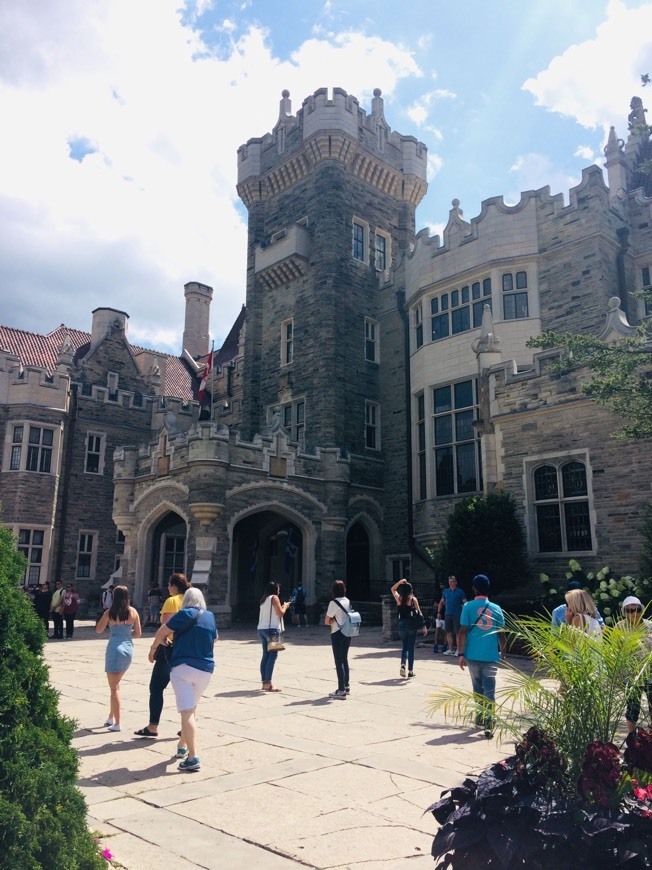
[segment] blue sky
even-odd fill
[[[635,0],[576,0],[429,2],[254,0],[236,2],[161,0],[5,0],[0,6],[0,113],[5,131],[0,144],[0,323],[45,333],[62,323],[88,330],[92,308],[108,305],[130,313],[129,337],[133,342],[179,353],[183,322],[183,283],[196,279],[215,287],[210,330],[218,347],[245,299],[246,214],[235,193],[237,146],[273,129],[283,88],[290,90],[294,112],[317,87],[344,87],[369,112],[373,88],[381,87],[389,126],[426,142],[429,153],[429,192],[417,211],[417,227],[441,231],[453,198],[459,198],[467,220],[478,214],[482,200],[498,194],[515,203],[521,191],[549,185],[552,193],[564,193],[579,180],[582,167],[600,160],[610,124],[625,138],[629,99],[636,93],[652,106],[652,92],[640,88],[639,74],[652,71],[652,3]]]

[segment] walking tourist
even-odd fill
[[[112,583],[108,588],[103,591],[101,597],[101,606],[103,611],[108,610],[112,606],[113,598],[114,586]]]
[[[600,637],[602,633],[602,627],[597,618],[598,615],[597,608],[593,599],[584,589],[574,589],[567,592],[565,596],[567,608],[566,607],[565,618],[566,624],[581,629],[591,636]]]
[[[176,756],[180,761],[178,766],[180,771],[194,771],[200,769],[200,760],[197,754],[195,713],[200,699],[209,684],[214,668],[214,644],[217,638],[217,631],[214,615],[206,609],[204,597],[199,589],[189,588],[183,596],[182,608],[157,630],[149,655],[149,660],[154,664],[158,647],[174,633],[171,662],[171,680],[181,721],[181,731]]]
[[[56,639],[63,639],[63,621],[64,591],[63,586],[61,581],[57,580],[55,583],[55,590],[52,596],[50,606],[53,623],[53,637]]]
[[[443,590],[442,597],[438,606],[438,616],[445,609],[445,629],[448,649],[442,654],[452,656],[458,654],[457,643],[457,635],[460,625],[460,619],[463,607],[467,600],[464,591],[459,587],[455,575],[448,576],[448,587]]]
[[[464,604],[461,615],[458,636],[459,667],[463,670],[467,665],[471,678],[473,692],[478,703],[476,715],[476,726],[483,729],[485,737],[489,738],[493,736],[495,701],[495,688],[497,668],[498,664],[505,654],[506,642],[504,628],[505,623],[503,611],[498,605],[488,599],[490,581],[486,575],[478,574],[473,579],[473,587],[474,599]]]
[[[164,702],[163,694],[170,681],[170,663],[174,633],[168,635],[158,645],[149,684],[149,723],[134,733],[140,737],[154,738],[158,736],[158,729]],[[163,605],[160,616],[161,625],[166,625],[170,618],[181,609],[184,595],[191,585],[184,573],[173,573],[170,577],[168,585],[168,596]]]
[[[152,579],[147,595],[149,615],[148,616],[148,625],[158,626],[160,623],[160,616],[162,592],[157,581]]]
[[[415,676],[414,667],[415,648],[417,632],[421,631],[427,637],[427,627],[417,599],[413,592],[413,587],[406,579],[402,579],[391,587],[391,591],[398,605],[398,632],[402,642],[400,676],[411,678]]]
[[[551,623],[553,628],[557,628],[565,624],[566,624],[565,613],[566,615],[567,605],[565,599],[564,602],[553,609],[551,616]],[[582,589],[582,584],[576,580],[568,580],[566,587],[566,592]],[[596,609],[596,617],[602,628],[604,628],[605,623],[600,613]]]
[[[44,582],[40,584],[35,595],[34,604],[37,615],[42,621],[45,628],[46,636],[49,637],[49,623],[51,607],[51,600],[52,596],[48,582]]]
[[[351,607],[350,602],[346,594],[346,587],[343,580],[339,579],[333,582],[332,591],[332,599],[328,605],[324,623],[332,628],[330,636],[338,683],[337,689],[328,696],[332,698],[345,700],[350,691],[350,674],[348,660],[348,656],[351,640],[342,630],[345,622],[348,618],[347,614]]]
[[[74,589],[73,584],[67,584],[64,594],[63,603],[63,616],[65,621],[66,633],[66,640],[72,639],[74,631],[74,623],[79,604],[80,598],[78,594]]]
[[[641,631],[643,635],[641,654],[647,654],[652,648],[652,620],[643,619],[644,608],[640,599],[634,596],[627,596],[621,604],[623,619],[617,623],[616,628]],[[627,701],[627,706],[625,715],[628,732],[635,731],[641,710],[641,699],[644,692],[648,702],[648,715],[652,719],[652,674],[648,673],[647,677],[633,687]]]
[[[120,585],[113,590],[113,598],[111,608],[105,611],[96,626],[96,633],[102,633],[108,625],[110,633],[105,655],[105,670],[110,689],[110,710],[105,724],[111,732],[121,732],[120,681],[133,660],[133,638],[139,638],[142,634],[139,613],[130,605],[128,587]]]
[[[290,600],[282,605],[279,598],[280,586],[274,581],[270,581],[260,601],[258,627],[257,625],[258,635],[262,645],[262,655],[260,665],[260,669],[263,691],[276,692],[281,691],[272,684],[272,677],[279,650],[269,649],[270,642],[274,643],[279,640],[284,630],[283,617],[291,604]]]
[[[291,596],[292,612],[292,624],[301,628],[302,623],[307,627],[306,595],[302,580],[299,579],[296,586],[293,591]]]

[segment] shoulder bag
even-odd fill
[[[273,637],[269,637],[267,641],[267,648],[268,652],[276,652],[285,650],[285,646],[282,640],[282,632],[280,626],[276,633]],[[270,596],[270,607],[269,628],[270,632],[273,628],[271,625],[272,613],[273,605],[272,596]]]

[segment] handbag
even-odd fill
[[[154,657],[155,661],[164,661],[169,667],[171,663],[173,653],[174,642],[171,643],[159,644]],[[204,611],[199,609],[198,612],[192,620],[183,628],[176,631],[175,634],[177,638],[192,628]]]
[[[411,610],[409,622],[410,629],[419,629],[425,627],[425,619],[421,611],[414,607],[412,607]]]
[[[267,643],[267,652],[276,652],[285,650],[285,646],[282,640],[282,633],[279,628],[275,637],[268,638]],[[270,605],[269,630],[272,630],[271,622],[273,602],[270,595]]]

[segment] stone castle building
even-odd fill
[[[426,145],[390,129],[378,89],[368,115],[350,94],[318,89],[293,116],[288,92],[282,94],[278,121],[272,132],[248,141],[238,151],[238,193],[248,210],[247,299],[206,380],[208,403],[199,408],[199,381],[209,349],[210,287],[186,284],[186,319],[180,358],[134,348],[126,338],[127,315],[107,308],[94,312],[92,335],[61,327],[45,337],[0,327],[0,418],[5,447],[2,468],[4,522],[14,530],[30,561],[29,575],[67,576],[96,587],[116,569],[142,602],[148,583],[180,568],[207,589],[208,601],[223,623],[254,614],[265,580],[278,578],[287,593],[301,576],[311,604],[328,594],[333,578],[344,577],[355,601],[376,601],[400,575],[427,582],[434,579],[426,547],[435,541],[458,498],[499,487],[515,495],[526,529],[533,567],[557,573],[575,556],[586,566],[635,571],[641,540],[641,509],[651,499],[646,444],[612,440],[618,422],[582,394],[577,378],[553,376],[548,368],[552,354],[527,349],[527,338],[553,328],[614,337],[629,334],[646,311],[632,292],[650,285],[652,193],[639,165],[649,157],[649,139],[637,125],[644,111],[634,100],[626,144],[612,130],[606,149],[606,172],[590,166],[566,203],[547,188],[526,192],[514,207],[492,198],[469,223],[455,200],[442,238],[415,231],[415,211],[426,190]]]

